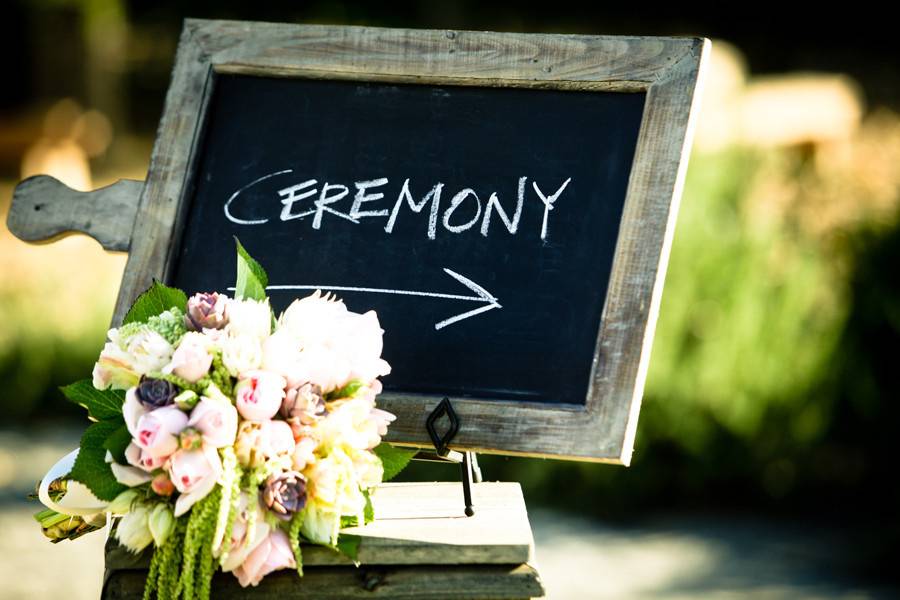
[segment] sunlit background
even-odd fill
[[[653,35],[702,35],[713,39],[713,52],[661,309],[632,468],[486,456],[481,462],[487,478],[522,482],[537,538],[537,561],[551,598],[827,597],[844,598],[893,597],[900,530],[896,432],[900,426],[900,114],[900,75],[889,25],[842,14],[830,21],[776,17],[748,4],[742,18],[670,8],[664,13],[631,14],[604,7],[554,1],[552,10],[523,3],[485,6],[478,2],[268,2],[262,10],[237,0],[188,4],[169,0],[19,0],[0,5],[0,214],[4,219],[15,182],[32,174],[49,173],[76,189],[89,190],[123,178],[144,179],[183,16],[416,27]],[[43,247],[19,242],[1,225],[0,235],[0,597],[98,597],[102,572],[102,535],[54,546],[42,538],[25,495],[55,459],[76,446],[83,416],[64,402],[56,387],[87,375],[103,343],[125,258],[104,252],[89,238],[75,236]],[[456,472],[419,464],[409,476],[450,479]]]

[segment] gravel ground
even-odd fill
[[[767,519],[744,516],[696,516],[674,515],[649,519],[638,526],[620,527],[551,511],[535,510],[530,513],[536,540],[537,564],[550,599],[567,600],[662,598],[668,600],[695,598],[729,599],[900,598],[900,590],[883,588],[853,578],[847,571],[848,550],[839,533],[814,525],[787,525]],[[32,485],[58,458],[76,446],[79,432],[70,430],[42,430],[29,433],[0,432],[0,599],[64,598],[68,600],[97,599],[101,587],[103,532],[96,532],[73,542],[52,544],[45,540],[31,517],[38,505],[22,501]]]

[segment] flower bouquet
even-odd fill
[[[62,388],[68,399],[85,407],[92,421],[77,450],[55,467],[41,483],[39,495],[48,508],[35,516],[53,541],[72,539],[103,526],[108,515],[117,516],[111,535],[135,554],[153,545],[144,598],[209,598],[212,575],[218,569],[235,574],[242,586],[256,585],[271,571],[290,567],[302,575],[301,543],[325,544],[355,560],[359,537],[339,534],[342,527],[365,524],[374,518],[370,498],[374,486],[400,472],[412,454],[380,442],[394,416],[376,407],[375,398],[382,389],[378,379],[391,371],[381,356],[383,332],[374,311],[361,314],[350,312],[341,301],[319,292],[295,301],[276,319],[266,296],[267,275],[238,242],[237,277],[234,299],[218,293],[200,293],[188,299],[182,291],[156,283],[136,300],[120,327],[112,330],[93,371],[93,378]]]

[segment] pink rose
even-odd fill
[[[200,449],[192,450],[179,450],[172,455],[169,465],[170,477],[176,489],[181,493],[176,502],[174,514],[177,517],[187,512],[193,504],[203,498],[213,489],[222,473],[222,467],[221,460],[216,449],[207,445]]]
[[[274,457],[291,454],[294,450],[294,437],[290,426],[284,421],[267,421],[244,421],[240,424],[235,444],[235,450],[239,463],[246,467],[255,467]]]
[[[265,518],[265,512],[258,499],[258,493],[251,496],[242,491],[239,498],[237,513],[232,526],[229,551],[222,564],[222,571],[229,572],[240,567],[250,553],[268,537],[270,527]],[[214,553],[221,549],[223,540],[214,540]],[[254,526],[251,532],[248,526],[252,511],[256,513],[254,517]]]
[[[154,456],[141,448],[135,443],[131,441],[125,452],[125,456],[128,463],[145,471],[150,472],[162,467],[165,461],[166,457],[162,457]]]
[[[133,442],[151,456],[156,458],[167,457],[177,450],[179,444],[177,435],[187,426],[188,420],[187,415],[174,405],[169,405],[144,414],[138,421],[136,434]]]
[[[212,356],[209,352],[209,338],[199,332],[188,332],[183,336],[168,365],[163,368],[163,373],[172,373],[194,384],[207,374],[211,366]]]
[[[268,537],[249,554],[241,566],[233,571],[242,587],[255,586],[268,574],[276,570],[287,568],[297,568],[288,536],[283,530],[276,528],[270,532]]]
[[[278,412],[285,394],[286,380],[280,375],[267,371],[255,370],[242,374],[242,378],[235,387],[236,406],[242,417],[252,421],[262,421],[270,419]]]
[[[129,487],[133,487],[148,482],[152,477],[149,472],[152,468],[145,467],[141,460],[142,450],[132,442],[126,447],[125,455],[126,459],[130,466],[122,465],[115,462],[112,458],[111,454],[107,453],[107,461],[116,480],[121,484]],[[147,459],[152,462],[155,459]]]
[[[133,439],[137,437],[138,423],[143,416],[149,411],[139,400],[136,392],[138,388],[132,387],[126,393],[126,398],[123,404],[123,417],[127,428]]]
[[[202,397],[191,413],[188,425],[200,431],[204,442],[216,448],[231,446],[234,442],[237,431],[238,419],[237,412],[233,405],[224,401]]]

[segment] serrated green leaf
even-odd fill
[[[109,450],[115,461],[120,464],[127,465],[127,460],[125,456],[125,451],[132,440],[131,435],[124,423],[110,435],[103,444],[104,449]]]
[[[107,450],[104,446],[107,439],[117,431],[122,424],[120,420],[107,420],[92,424],[84,433],[81,440],[79,452],[69,477],[86,485],[99,500],[112,501],[116,496],[127,488],[116,481],[109,464],[105,460]]]
[[[348,558],[358,565],[358,552],[361,541],[361,537],[353,534],[340,534],[336,545],[334,549]]]
[[[91,418],[99,421],[122,416],[122,408],[125,398],[125,392],[120,390],[97,390],[88,378],[60,388],[62,392],[68,400],[87,409]]]
[[[134,322],[146,323],[148,319],[174,307],[185,310],[187,302],[187,296],[183,291],[165,285],[154,280],[152,286],[137,298],[123,320],[123,324]]]
[[[235,236],[237,252],[237,275],[235,289],[235,297],[239,299],[250,299],[262,302],[266,297],[266,287],[268,283],[268,277],[264,269],[256,260],[252,258]]]
[[[417,452],[417,450],[397,447],[383,442],[374,448],[375,454],[381,459],[384,471],[383,481],[388,481],[392,479],[402,471]]]

